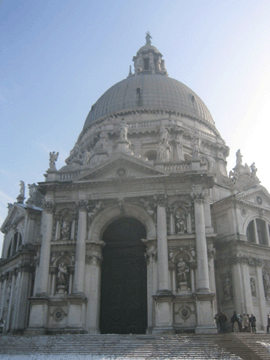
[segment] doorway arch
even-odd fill
[[[100,329],[101,333],[134,334],[142,334],[146,332],[147,322],[147,270],[145,256],[145,246],[141,240],[146,237],[146,231],[142,223],[135,219],[126,217],[114,221],[107,227],[103,235],[103,240],[105,244],[103,251],[103,256],[101,282],[101,298],[100,321]]]

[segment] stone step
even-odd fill
[[[156,359],[218,359],[249,360],[270,359],[268,351],[260,342],[270,343],[270,337],[265,334],[260,334],[237,333],[239,334],[209,335],[196,335],[192,334],[184,335],[159,336],[147,335],[61,335],[27,336],[0,336],[0,360],[4,355],[9,356],[29,355],[29,360],[34,356],[43,355],[45,360],[59,355],[73,356],[85,356],[89,359],[96,357],[96,359],[143,359],[147,360]]]

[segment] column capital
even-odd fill
[[[204,203],[205,194],[203,188],[200,186],[192,186],[192,190],[191,195],[192,198],[195,203],[202,204]]]
[[[55,209],[55,207],[53,203],[51,202],[45,202],[43,207],[43,211],[44,211],[48,213],[53,213]]]
[[[86,254],[85,260],[86,258],[86,263],[95,265],[96,266],[101,264],[99,263],[101,263],[103,259],[101,255],[102,254]]]
[[[162,207],[166,207],[167,201],[167,196],[164,192],[164,194],[158,194],[154,195],[154,199],[157,205],[158,206]]]
[[[80,212],[81,211],[85,211],[86,213],[87,209],[88,203],[86,200],[80,200],[77,202],[77,206]]]

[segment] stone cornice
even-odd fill
[[[213,131],[216,135],[220,137],[220,133],[218,131],[215,126],[208,121],[204,119],[199,117],[195,117],[195,116],[185,112],[168,109],[164,109],[154,108],[144,107],[146,108],[127,109],[119,111],[114,112],[106,115],[92,122],[86,127],[84,128],[78,138],[78,142],[80,142],[82,138],[89,128],[90,128],[94,125],[100,124],[101,123],[109,119],[114,119],[119,117],[123,117],[134,114],[164,114],[173,115],[180,118],[181,120],[181,117],[186,116],[191,119],[196,120],[205,125]]]
[[[106,179],[90,180],[78,182],[59,182],[61,181],[39,183],[45,192],[47,191],[62,190],[82,188],[87,188],[90,184],[92,188],[93,187],[103,187],[107,185],[112,186],[125,184],[152,183],[179,183],[179,181],[183,182],[194,182],[203,183],[204,187],[211,188],[213,185],[213,175],[202,172],[190,172],[183,173],[173,173],[166,175],[153,176],[143,177],[136,177],[116,178]]]

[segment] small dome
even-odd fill
[[[162,55],[161,54],[158,49],[154,46],[150,44],[147,44],[143,46],[138,50],[137,55],[141,53],[153,52],[154,53],[158,54]]]
[[[91,123],[100,118],[111,115],[117,112],[132,110],[148,109],[152,110],[175,111],[190,117],[207,122],[213,126],[215,124],[208,109],[201,99],[189,88],[182,83],[176,80],[160,74],[135,74],[121,81],[114,85],[103,94],[93,106],[86,119],[84,129],[88,128]]]

